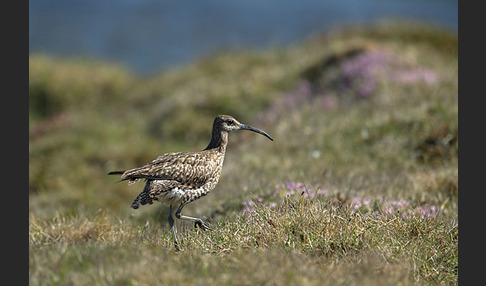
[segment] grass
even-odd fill
[[[265,51],[215,55],[187,66],[147,77],[139,77],[120,67],[83,59],[61,60],[31,54],[29,70],[29,275],[31,285],[156,285],[195,284],[336,285],[457,284],[458,272],[458,170],[458,119],[457,36],[431,27],[406,23],[382,23],[375,26],[337,29],[290,47]],[[105,175],[109,171],[142,165],[163,153],[173,151],[197,151],[207,146],[212,120],[216,114],[231,114],[241,121],[267,131],[276,140],[272,142],[254,134],[242,132],[231,135],[220,183],[213,192],[184,208],[184,213],[211,221],[213,232],[198,232],[189,224],[176,221],[182,251],[175,253],[166,220],[168,208],[158,205],[133,210],[128,207],[143,185],[114,184],[115,179]]]
[[[457,248],[453,246],[457,238],[457,221],[442,218],[424,219],[417,215],[412,215],[405,219],[395,214],[380,218],[354,212],[349,208],[323,200],[314,201],[306,199],[295,201],[289,199],[275,210],[259,206],[250,218],[242,214],[215,222],[213,232],[200,233],[186,228],[181,245],[183,251],[178,253],[173,250],[170,238],[157,224],[138,225],[123,221],[107,221],[106,214],[102,212],[89,220],[81,217],[66,218],[56,217],[51,222],[41,222],[31,219],[31,233],[38,234],[29,241],[35,251],[31,251],[30,264],[31,274],[37,277],[66,284],[86,283],[111,284],[124,281],[128,284],[166,284],[206,282],[236,284],[266,284],[292,284],[296,283],[317,284],[334,284],[340,282],[347,284],[361,284],[363,278],[373,284],[418,283],[450,283],[457,275]],[[191,269],[192,275],[186,275],[183,269]]]

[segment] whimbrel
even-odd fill
[[[168,221],[176,250],[179,250],[174,223],[172,215],[173,207],[178,206],[175,214],[176,218],[190,221],[203,230],[211,230],[210,226],[199,218],[181,215],[182,208],[189,203],[207,194],[214,189],[219,180],[221,173],[227,145],[229,132],[237,130],[249,130],[265,136],[273,141],[272,137],[262,130],[239,122],[230,115],[219,115],[214,120],[211,139],[207,147],[199,152],[178,152],[161,155],[144,166],[124,171],[117,171],[109,172],[108,175],[121,175],[121,181],[128,180],[130,185],[139,179],[146,179],[145,187],[132,203],[131,207],[137,209],[140,205],[151,204],[155,201],[170,205]]]

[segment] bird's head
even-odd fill
[[[220,115],[215,118],[215,119],[213,127],[217,127],[220,131],[221,130],[228,132],[238,130],[249,130],[260,134],[264,136],[273,141],[273,139],[270,135],[263,131],[259,129],[239,122],[234,118],[232,116],[226,115]]]

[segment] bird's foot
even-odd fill
[[[209,224],[201,220],[197,221],[196,221],[194,225],[195,228],[199,227],[201,229],[205,231],[208,230],[212,230],[212,229]]]
[[[178,241],[174,241],[174,243],[175,251],[178,252],[181,250],[177,242]]]

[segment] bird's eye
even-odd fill
[[[229,125],[234,125],[234,121],[230,120],[228,120],[227,123]]]

